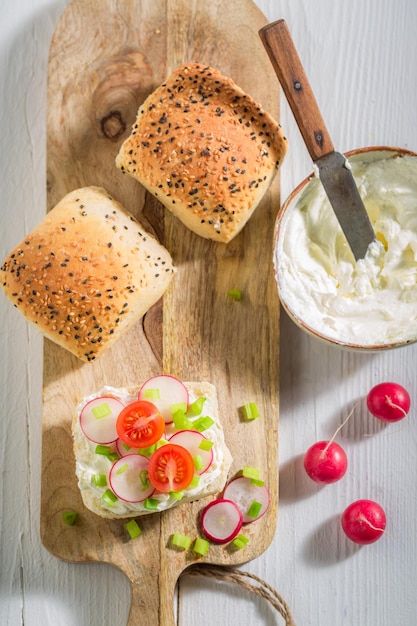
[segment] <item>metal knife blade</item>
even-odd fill
[[[363,259],[371,242],[375,240],[375,234],[348,162],[345,156],[335,151],[316,160],[315,163],[319,171],[319,176],[329,200],[356,260]]]
[[[295,118],[311,158],[318,168],[321,181],[356,261],[363,258],[370,244],[376,239],[374,231],[361,198],[351,171],[345,157],[335,150],[297,52],[285,20],[279,20],[262,28],[259,33]]]

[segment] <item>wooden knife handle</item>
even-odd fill
[[[300,130],[309,153],[314,161],[323,156],[334,151],[333,143],[328,132],[297,52],[289,30],[285,20],[281,19],[264,27],[259,31],[259,35],[267,52]]]

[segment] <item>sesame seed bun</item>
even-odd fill
[[[174,271],[169,253],[117,202],[103,188],[87,187],[70,192],[50,211],[40,223],[6,258],[0,270],[1,284],[6,295],[30,322],[34,323],[45,336],[62,346],[84,361],[92,361],[107,349],[160,298],[168,286]]]
[[[148,97],[140,108],[130,136],[123,144],[116,159],[116,165],[141,183],[190,229],[200,236],[227,243],[240,232],[269,187],[287,151],[287,141],[278,123],[230,79],[225,77],[218,70],[196,63],[190,63],[180,67]]]

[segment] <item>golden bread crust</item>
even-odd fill
[[[64,197],[8,256],[1,267],[0,276],[3,290],[16,307],[49,338],[70,351],[83,361],[91,361],[113,344],[119,336],[149,309],[162,295],[168,286],[174,271],[169,253],[117,202],[102,188],[88,187],[73,191]]]
[[[286,153],[287,141],[279,124],[229,78],[224,77],[219,71],[198,63],[188,63],[179,68],[147,98],[140,108],[130,136],[123,144],[116,159],[117,166],[138,180],[189,228],[201,236],[227,243],[240,232],[267,190]]]

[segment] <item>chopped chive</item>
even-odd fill
[[[203,539],[204,538],[197,537],[194,543],[193,547],[193,551],[198,554],[202,556],[205,556],[209,550],[210,544],[207,540]]]
[[[188,488],[192,489],[197,487],[199,485],[200,479],[200,475],[196,474],[195,473],[189,485],[188,484]]]
[[[148,388],[150,389],[145,389],[144,393],[144,397],[148,399],[159,399],[160,397],[160,390],[157,388],[152,388],[154,389]]]
[[[73,510],[67,510],[62,513],[62,518],[65,523],[66,524],[72,526],[76,523],[77,515],[77,513]]]
[[[247,515],[252,518],[257,518],[262,508],[262,504],[254,499],[251,504],[247,512]]]
[[[107,403],[103,403],[93,408],[92,407],[92,412],[93,416],[97,419],[100,419],[105,417],[111,414],[112,412],[108,404]]]
[[[197,430],[199,432],[206,430],[212,426],[215,422],[214,421],[211,417],[207,416],[200,418],[194,422],[193,423],[193,428]]]
[[[194,466],[196,471],[199,471],[203,469],[205,464],[203,459],[201,455],[198,454],[193,457]]]
[[[190,429],[191,425],[191,423],[185,415],[184,411],[180,409],[177,409],[172,415],[175,428],[179,430],[185,430]]]
[[[170,494],[173,498],[179,501],[183,498],[184,494],[184,492],[182,491],[171,491]]]
[[[185,414],[187,410],[187,404],[184,402],[179,402],[181,403],[176,403],[171,405],[170,408],[172,416],[178,411],[182,411]]]
[[[266,481],[255,479],[250,479],[251,484],[252,484],[256,486],[260,487],[264,486],[265,482]]]
[[[109,489],[108,489],[103,493],[102,498],[102,500],[109,506],[113,506],[118,499],[116,495]]]
[[[135,539],[136,538],[142,534],[142,531],[136,521],[136,520],[132,519],[127,522],[124,525],[131,539]]]
[[[191,543],[191,538],[185,535],[183,535],[179,533],[174,533],[171,538],[171,542],[173,546],[183,549],[187,549],[190,547]]]
[[[156,449],[156,444],[154,444],[150,446],[145,448],[141,448],[141,454],[147,457],[151,456]]]
[[[211,450],[212,446],[213,446],[213,442],[207,439],[202,439],[199,445],[199,448],[202,450],[207,451]]]
[[[242,298],[242,293],[240,289],[231,289],[227,291],[228,295],[236,301],[240,301]]]
[[[125,472],[128,468],[128,463],[126,463],[120,467],[116,472],[119,475]]]
[[[249,540],[245,535],[240,534],[232,541],[232,545],[237,549],[241,549],[248,544]]]
[[[259,480],[260,476],[260,472],[258,468],[251,467],[249,466],[245,466],[242,471],[242,475],[243,477],[248,478],[252,480]]]
[[[98,444],[95,449],[95,454],[101,454],[99,455],[109,456],[111,452],[111,450],[110,446]]]
[[[92,479],[92,483],[94,486],[101,487],[107,486],[107,478],[105,474],[93,474]]]
[[[158,500],[157,500],[153,498],[146,498],[143,504],[144,504],[144,506],[147,510],[151,510],[153,511],[157,510],[158,504]]]
[[[186,412],[186,416],[189,417],[195,417],[201,414],[204,403],[206,401],[206,397],[199,397],[191,404],[189,406]]]
[[[250,402],[245,404],[241,407],[241,409],[243,416],[247,421],[251,421],[257,419],[260,415],[258,407],[256,403],[254,402]]]

